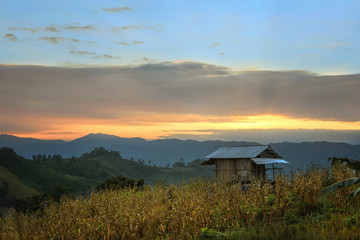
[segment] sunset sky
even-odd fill
[[[183,0],[141,1],[109,0],[105,1],[55,0],[20,1],[0,0],[0,133],[26,137],[70,140],[91,133],[103,133],[126,137],[142,137],[148,139],[165,138],[276,141],[323,140],[360,143],[360,1],[219,1],[205,0],[191,1]]]

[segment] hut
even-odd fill
[[[276,168],[274,164],[283,163],[288,163],[287,161],[283,160],[281,156],[274,151],[270,146],[263,146],[258,146],[225,147],[220,147],[214,152],[205,157],[206,161],[202,162],[202,165],[215,165],[215,170],[217,179],[229,181],[238,181],[244,183],[248,183],[255,180],[266,180],[266,170],[272,170],[273,175],[274,177],[275,171],[283,168]],[[272,166],[272,168],[265,168],[265,164]]]

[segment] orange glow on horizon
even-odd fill
[[[120,137],[139,137],[147,139],[154,139],[166,137],[175,134],[212,135],[215,130],[263,129],[316,129],[339,130],[360,130],[360,122],[329,121],[313,119],[297,119],[279,115],[236,116],[227,116],[223,117],[198,115],[174,114],[138,113],[128,117],[124,117],[120,119],[70,119],[61,119],[48,121],[56,124],[48,127],[50,130],[35,132],[5,132],[11,134],[21,137],[29,137],[43,139],[55,139],[72,140],[81,137],[90,133],[101,133],[119,136]]]

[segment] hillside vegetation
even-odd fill
[[[305,172],[296,172],[289,176],[278,176],[274,185],[270,184],[254,183],[245,190],[240,184],[228,184],[211,180],[199,180],[177,186],[160,184],[154,187],[148,186],[142,189],[129,189],[101,191],[86,197],[70,198],[63,198],[60,204],[52,204],[44,208],[41,212],[26,215],[14,213],[7,218],[0,226],[0,236],[4,239],[360,239],[359,229],[360,219],[359,201],[357,197],[348,205],[344,204],[345,199],[354,188],[348,188],[326,195],[321,195],[321,189],[335,182],[360,175],[342,165],[334,164],[331,170],[310,169]]]
[[[18,155],[11,148],[0,148],[0,169],[7,172],[6,176],[13,176],[13,178],[7,178],[11,187],[18,182],[42,193],[48,193],[58,187],[65,188],[75,192],[85,193],[89,192],[95,188],[97,184],[111,177],[122,175],[123,176],[138,179],[143,178],[147,184],[153,185],[157,182],[169,183],[180,183],[199,176],[209,176],[212,172],[210,168],[201,166],[199,161],[195,162],[189,166],[182,165],[172,168],[164,168],[146,165],[141,161],[136,162],[122,158],[118,151],[109,151],[101,147],[99,147],[90,152],[84,154],[78,158],[73,157],[65,159],[58,154],[53,156],[39,155],[33,156],[33,160],[26,159]],[[16,190],[13,191],[19,191],[27,192],[20,189]]]
[[[4,183],[8,183],[8,187],[9,191],[8,195],[12,197],[21,198],[25,198],[32,195],[39,194],[39,192],[21,183],[16,175],[12,173],[4,167],[0,166],[0,186],[3,186]]]

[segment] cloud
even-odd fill
[[[129,7],[117,7],[115,8],[102,8],[103,11],[110,13],[120,13],[124,11],[129,11],[133,9]]]
[[[8,33],[4,35],[3,38],[6,39],[11,40],[9,41],[14,41],[14,42],[18,41],[17,37],[13,34],[12,33]]]
[[[111,28],[114,33],[121,33],[122,31],[133,30],[142,30],[147,29],[154,30],[162,33],[163,29],[161,29],[162,25],[159,25],[151,27],[146,27],[142,24],[137,24],[139,25],[130,25],[119,27],[113,27]]]
[[[215,140],[236,141],[243,140],[265,144],[281,142],[287,141],[292,142],[319,141],[342,142],[353,144],[359,144],[360,140],[360,130],[338,130],[316,129],[247,129],[229,130],[209,129],[207,130],[190,130],[186,131],[182,130],[163,132],[168,135],[161,136],[165,138],[192,139],[197,140],[208,140],[212,139]]]
[[[44,29],[45,31],[56,32],[62,32],[62,30],[73,31],[73,32],[86,31],[92,31],[97,29],[94,26],[90,25],[81,26],[65,24],[63,26],[59,26],[54,24],[53,25],[45,27]]]
[[[112,42],[119,45],[128,46],[129,44],[125,42],[118,42],[114,41]]]
[[[97,29],[91,25],[87,25],[85,26],[66,26],[62,27],[66,30],[73,31],[84,31],[82,30],[91,31]]]
[[[91,58],[98,59],[104,58],[107,59],[105,58],[110,59],[121,59],[121,57],[117,57],[107,54],[103,54],[105,55],[98,55]]]
[[[130,44],[126,42],[121,41],[123,42],[118,42],[114,41],[112,42],[119,45],[127,46]],[[140,45],[144,43],[143,41],[139,41],[135,40],[131,42],[131,44],[136,45]]]
[[[141,29],[142,27],[142,25],[128,25],[130,26],[125,26],[121,27],[122,30],[126,30],[137,29]]]
[[[161,32],[164,30],[162,29],[163,25],[162,24],[158,24],[158,25],[151,27],[150,28],[150,29],[160,32]]]
[[[56,32],[61,32],[60,28],[62,28],[56,25],[50,25],[52,26],[48,26],[44,28],[45,31]]]
[[[39,27],[35,29],[36,28],[28,28],[24,27],[26,28],[18,27],[9,27],[7,28],[11,31],[29,31],[33,34],[37,32],[39,30],[41,29]]]
[[[79,132],[71,131],[50,131],[42,133],[39,134],[46,135],[73,135],[80,134]]]
[[[128,30],[135,30],[133,29],[137,30],[142,29],[144,28],[142,24],[138,24],[140,25],[131,25],[119,27],[113,27],[111,28],[114,33],[120,33],[125,30],[125,31]]]
[[[57,44],[66,40],[68,40],[72,42],[78,43],[81,41],[79,40],[74,38],[70,38],[56,37],[42,37],[38,39],[41,40],[46,41],[53,44]]]
[[[319,75],[303,71],[250,71],[237,73],[221,66],[192,62],[185,62],[177,63],[165,62],[161,63],[122,67],[85,67],[77,68],[26,66],[0,66],[0,108],[4,114],[12,118],[24,118],[28,115],[39,116],[98,118],[111,118],[115,119],[121,115],[130,115],[136,112],[149,112],[167,114],[191,114],[221,116],[245,116],[271,114],[284,115],[293,118],[305,118],[325,120],[350,121],[359,121],[360,113],[358,109],[360,86],[360,74],[331,76]],[[92,57],[103,59],[111,59],[115,56],[105,54]]]
[[[132,40],[132,44],[136,45],[140,45],[144,43],[143,41],[138,41],[134,40],[133,42]]]
[[[0,122],[0,129],[3,131],[1,132],[5,131],[10,133],[13,132],[32,132],[43,131],[47,128],[44,126],[42,126],[39,124],[27,122],[26,126],[22,121],[21,121],[17,119],[1,119]]]
[[[49,42],[53,44],[56,44],[65,40],[65,38],[59,37],[43,37],[39,38],[39,40],[43,40]]]
[[[209,47],[213,48],[217,46],[222,44],[218,42],[216,42]]]
[[[74,50],[70,51],[71,54],[86,55],[95,55],[96,53],[95,52],[81,51],[72,51]]]

